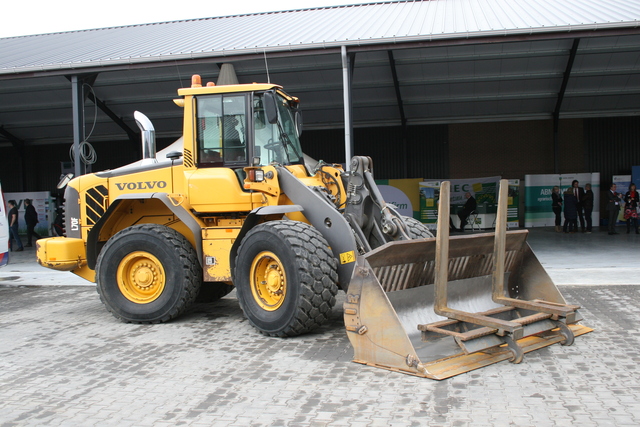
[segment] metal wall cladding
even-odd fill
[[[397,126],[370,128],[356,128],[353,133],[354,143],[354,155],[368,156],[372,158],[375,179],[423,178],[428,177],[448,178],[449,172],[448,145],[448,125],[419,125],[407,127],[407,139],[406,148],[403,141],[402,128]],[[317,160],[323,160],[330,163],[345,163],[344,131],[340,129],[306,131],[301,138],[304,152]]]
[[[584,136],[588,153],[589,172],[601,172],[601,188],[606,190],[611,182],[613,175],[630,175],[632,166],[640,164],[640,117],[615,117],[611,118],[598,118],[584,119]]]
[[[408,131],[410,144],[408,150],[408,178],[426,178],[435,177],[444,179],[450,178],[449,159],[449,125],[444,125],[431,125],[409,126]]]

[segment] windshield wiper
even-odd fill
[[[298,158],[299,161],[302,157],[302,156],[298,151],[294,144],[290,140],[287,133],[284,130],[279,119],[277,123],[280,138],[283,143],[285,150],[285,154],[287,158],[288,163],[291,164],[291,162],[288,151],[288,148],[291,147],[294,153]]]

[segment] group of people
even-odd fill
[[[578,231],[578,219],[579,217],[581,230],[584,233],[592,233],[592,215],[594,199],[594,195],[590,184],[586,184],[584,189],[579,186],[579,181],[574,180],[571,187],[566,190],[564,194],[560,194],[560,187],[554,186],[552,192],[552,208],[555,215],[555,232],[574,233]],[[564,226],[561,226],[561,215],[564,210]]]
[[[35,237],[36,240],[42,237],[35,232],[35,227],[39,221],[37,213],[30,199],[24,199],[25,211],[24,219],[27,226],[27,236],[28,242],[24,247],[19,235],[18,216],[18,210],[16,200],[9,200],[7,203],[9,207],[8,218],[10,229],[10,250],[23,251],[25,246],[28,247],[32,247],[32,237]],[[15,241],[15,249],[13,241]]]
[[[581,232],[586,233],[592,233],[592,216],[594,197],[590,184],[586,184],[584,189],[580,187],[578,181],[574,180],[571,187],[561,194],[559,186],[554,186],[552,192],[552,208],[555,215],[555,228],[556,232],[573,233],[578,231],[578,217],[580,221]],[[607,194],[608,198],[607,208],[608,216],[608,235],[618,234],[615,228],[621,206],[624,206],[624,217],[627,227],[627,234],[633,229],[636,234],[640,234],[638,226],[638,210],[640,197],[635,185],[631,183],[628,191],[623,195],[616,192],[616,184],[612,184]],[[564,225],[561,227],[561,215],[564,211]]]
[[[620,207],[624,202],[624,218],[626,221],[626,231],[628,235],[632,227],[636,234],[640,234],[638,227],[638,211],[639,195],[636,189],[636,185],[631,183],[628,190],[623,197],[621,193],[616,192],[617,187],[616,184],[612,184],[607,194],[608,200],[607,204],[608,220],[608,234],[611,235],[618,234],[615,230],[615,225],[618,219]]]

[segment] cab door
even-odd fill
[[[195,100],[195,160],[196,168],[186,172],[188,176],[188,195],[191,206],[199,213],[251,211],[252,207],[252,194],[243,190],[244,167],[249,166],[249,160],[252,153],[251,147],[250,116],[249,93],[230,93],[225,94],[200,95]]]

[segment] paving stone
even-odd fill
[[[640,341],[636,325],[640,324],[640,285],[561,286],[565,299],[583,305],[584,322],[598,331],[578,338],[572,347],[555,346],[527,354],[522,364],[502,363],[438,382],[351,363],[352,351],[342,323],[340,301],[328,323],[317,333],[290,339],[269,338],[256,333],[244,319],[234,293],[212,304],[197,304],[178,320],[162,325],[136,325],[119,322],[105,311],[94,288],[87,286],[0,286],[0,426],[147,426],[382,426],[485,426],[640,425],[640,386],[629,379],[638,377]]]

